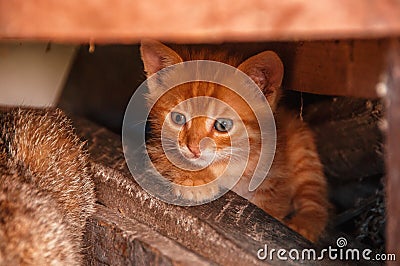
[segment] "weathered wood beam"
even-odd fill
[[[386,99],[387,103],[387,121],[388,125],[387,136],[387,150],[386,154],[387,177],[386,185],[387,197],[387,226],[386,230],[387,242],[387,252],[396,254],[397,260],[399,260],[400,254],[400,217],[399,213],[400,195],[400,140],[400,45],[394,41],[391,51],[388,55],[388,59],[389,63],[387,81],[387,95]],[[392,261],[387,263],[390,265],[398,265],[397,261]]]
[[[61,1],[53,0],[38,0],[34,1],[16,0],[0,1],[0,39],[20,39],[87,43],[92,41],[107,43],[128,43],[136,42],[141,38],[151,38],[174,41],[204,42],[228,40],[252,41],[344,38],[371,38],[400,35],[400,5],[399,1],[381,0],[366,1],[360,0],[349,1],[345,0],[329,1],[308,1],[242,0],[236,1],[224,0],[210,1],[180,0],[167,4],[162,0],[141,1],[121,0],[116,1],[78,0]]]
[[[288,60],[285,73],[286,79],[285,87],[288,89],[318,94],[347,96],[351,96],[369,98],[377,98],[376,86],[380,80],[381,76],[386,70],[386,55],[389,49],[389,45],[390,41],[386,39],[378,40],[357,40],[335,41],[313,42],[299,42],[292,54],[293,57]]]
[[[133,219],[128,218],[117,212],[103,206],[97,204],[95,214],[90,218],[86,228],[86,232],[84,241],[88,245],[84,248],[85,258],[85,265],[167,265],[213,265],[213,263],[205,258],[199,256],[180,245],[176,242],[164,236],[153,230],[148,226]]]

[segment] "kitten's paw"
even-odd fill
[[[289,223],[288,226],[293,230],[297,232],[307,239],[311,241],[311,242],[315,242],[318,238],[320,234],[321,233],[314,230],[311,230],[309,229],[294,223]]]
[[[175,195],[185,199],[198,202],[202,202],[210,199],[217,195],[219,191],[219,188],[217,184],[213,183],[204,184],[198,185],[194,185],[192,180],[188,180],[190,179],[184,181],[181,185],[182,186],[176,186],[174,187],[174,191]]]
[[[325,228],[326,224],[326,223],[325,219],[315,219],[308,217],[304,217],[300,215],[292,218],[287,224],[288,227],[297,232],[312,242],[316,242],[322,234]]]

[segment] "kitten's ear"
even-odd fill
[[[284,69],[283,64],[277,54],[271,51],[265,51],[249,58],[239,65],[238,69],[242,71],[248,75],[259,87],[262,91],[266,97],[273,110],[274,110],[280,95],[280,88],[282,81]]]
[[[142,40],[140,50],[145,72],[149,76],[166,67],[175,64],[183,62],[182,58],[174,51],[172,49],[157,41],[151,40]]]

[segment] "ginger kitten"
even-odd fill
[[[274,160],[267,177],[253,193],[248,190],[250,179],[260,156],[260,129],[252,108],[236,93],[223,86],[207,82],[190,82],[172,88],[158,99],[153,99],[157,88],[149,87],[148,103],[155,103],[149,115],[152,137],[147,142],[147,149],[153,164],[164,177],[177,184],[187,186],[187,189],[175,190],[175,193],[183,198],[193,199],[200,202],[217,194],[219,190],[218,186],[206,187],[202,188],[197,186],[211,182],[226,171],[235,175],[235,169],[227,167],[229,157],[240,160],[240,148],[232,149],[229,155],[230,144],[229,133],[250,143],[250,157],[245,171],[233,190],[311,241],[316,241],[325,229],[328,218],[328,210],[327,185],[316,149],[313,134],[306,124],[297,118],[295,114],[278,105],[281,92],[280,88],[283,75],[283,64],[274,52],[268,51],[258,54],[243,61],[240,57],[231,55],[226,51],[221,50],[215,51],[200,47],[196,48],[178,47],[174,50],[157,41],[143,41],[141,45],[141,53],[145,71],[148,77],[160,70],[171,65],[192,60],[211,60],[221,62],[236,67],[247,75],[254,81],[265,96],[273,112],[276,125],[277,142]],[[190,161],[205,168],[197,171],[189,171],[173,165],[166,156],[161,143],[161,129],[164,125],[163,138],[177,138],[179,145],[168,148],[183,155]],[[173,107],[188,99],[200,96],[206,96],[215,98],[235,108],[246,128],[240,128],[237,118],[232,117],[218,105],[204,104],[196,107],[196,100],[181,106],[179,112],[171,111]],[[214,148],[217,154],[210,165],[201,165],[197,159],[204,153],[209,154]],[[205,114],[189,120],[192,110],[202,110]],[[203,138],[211,138],[215,145],[200,143]],[[210,122],[211,117],[217,118]],[[248,138],[244,133],[247,129]]]

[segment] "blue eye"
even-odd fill
[[[186,122],[186,118],[183,114],[176,112],[171,112],[171,118],[173,122],[179,125],[184,125]]]
[[[222,132],[227,132],[232,129],[233,125],[233,121],[230,119],[223,118],[219,118],[218,120],[217,118],[214,124],[214,127],[217,131]]]

